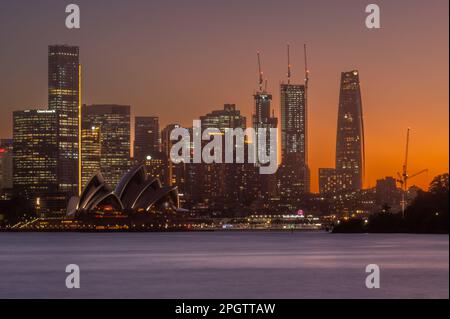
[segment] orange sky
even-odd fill
[[[159,116],[162,125],[174,122],[189,126],[195,118],[228,103],[235,103],[246,116],[249,125],[253,104],[252,95],[257,86],[256,50],[261,51],[264,72],[274,97],[275,115],[279,114],[279,83],[286,78],[286,43],[290,41],[294,82],[302,81],[303,63],[302,48],[304,42],[308,43],[310,75],[309,126],[309,159],[312,176],[312,190],[317,192],[317,172],[319,167],[334,167],[334,161],[340,72],[355,69],[360,70],[366,143],[366,186],[374,186],[377,178],[395,175],[401,168],[404,155],[406,129],[411,126],[410,173],[429,168],[429,172],[410,182],[426,188],[433,176],[449,170],[448,19],[448,0],[377,1],[381,9],[381,30],[367,30],[364,24],[366,2],[357,0],[329,1],[274,0],[217,2],[203,0],[175,1],[78,1],[82,14],[81,29],[76,31],[64,28],[64,4],[55,0],[40,1],[2,1],[0,5],[0,61],[2,73],[0,80],[0,137],[11,137],[11,111],[47,105],[47,45],[58,43],[79,45],[83,67],[84,103],[114,103],[131,105],[133,114]]]

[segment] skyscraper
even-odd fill
[[[246,191],[242,181],[242,168],[246,165],[255,166],[252,164],[228,163],[214,163],[210,164],[203,163],[199,164],[187,164],[187,174],[188,184],[191,182],[190,178],[195,177],[192,191],[187,191],[191,197],[205,201],[208,206],[217,208],[220,207],[225,210],[239,205],[239,201],[240,193]],[[200,117],[202,133],[205,129],[212,128],[216,128],[220,130],[219,134],[224,135],[226,128],[242,128],[244,131],[246,127],[246,119],[239,111],[234,104],[225,104],[222,110],[215,110],[205,115]],[[223,149],[222,159],[224,157],[225,148]],[[206,145],[209,141],[202,141]],[[215,133],[210,135],[217,135]]]
[[[81,140],[82,152],[81,151],[82,157],[82,187],[84,188],[90,179],[96,174],[101,171],[101,143],[100,126],[92,126],[86,127],[86,121],[83,123],[85,127],[82,127],[82,136]]]
[[[258,129],[262,128],[266,130],[266,154],[269,154],[270,150],[270,128],[277,128],[278,119],[273,116],[273,111],[271,108],[272,95],[264,89],[263,91],[259,91],[254,94],[254,105],[255,105],[253,117],[253,127],[256,133],[256,141],[252,141],[255,143],[255,149],[258,154]]]
[[[163,153],[165,157],[170,158],[170,151],[172,147],[176,142],[177,141],[173,141],[170,139],[170,135],[173,129],[179,128],[182,126],[179,124],[169,124],[161,130],[161,145],[162,153]]]
[[[266,129],[266,149],[264,150],[266,154],[270,154],[270,152],[277,152],[277,149],[270,149],[270,128],[277,128],[278,120],[277,118],[273,116],[273,111],[271,108],[272,95],[264,89],[254,93],[254,104],[253,125],[256,135],[256,140],[251,142],[255,144],[256,155],[259,151],[258,144],[259,135],[257,130],[262,129]],[[276,194],[276,177],[272,174],[267,175],[263,175],[258,178],[259,189],[262,195],[267,198]],[[257,165],[261,165],[258,162]]]
[[[159,121],[158,117],[141,117],[137,116],[139,117],[135,117],[135,136],[134,145],[134,159],[140,162],[142,162],[146,160],[148,156],[153,157],[159,156],[160,150],[160,142]]]
[[[258,132],[259,129],[266,129],[266,148],[265,150],[266,154],[270,154],[270,128],[277,128],[278,120],[274,117],[273,113],[273,109],[271,107],[272,95],[267,90],[267,78],[265,82],[265,86],[263,89],[263,72],[261,66],[261,61],[260,54],[258,51],[257,56],[258,60],[259,78],[259,90],[253,95],[254,99],[254,108],[253,119],[252,123],[256,134],[256,140],[252,141],[255,145],[255,150],[257,155],[259,153],[258,144],[259,135]],[[278,150],[271,150],[276,152]]]
[[[53,193],[58,191],[57,169],[58,153],[57,131],[58,113],[54,110],[26,110],[13,112],[13,186],[16,192],[25,196],[30,199],[43,194]]]
[[[289,154],[296,153],[301,155],[303,164],[306,164],[306,113],[305,86],[296,84],[281,84],[280,88],[281,104],[281,134],[282,156],[283,160]]]
[[[57,126],[58,130],[57,135],[58,150],[57,173],[58,187],[60,192],[65,192],[69,195],[74,195],[78,193],[78,135],[78,121],[80,97],[80,81],[79,48],[75,46],[59,45],[53,45],[48,47],[48,106],[50,110],[57,110],[58,118]]]
[[[100,168],[106,182],[111,185],[116,185],[120,178],[128,171],[130,164],[130,106],[124,105],[83,105],[82,112],[82,117],[83,127],[98,127],[100,131]]]
[[[341,180],[343,191],[352,190],[359,190],[363,188],[364,168],[364,133],[363,118],[361,94],[360,90],[359,73],[356,69],[348,72],[341,72],[341,78],[337,128],[336,151],[336,172]]]
[[[308,164],[307,147],[307,93],[308,71],[306,65],[306,48],[305,51],[305,85],[295,84],[291,84],[291,67],[289,59],[289,45],[288,47],[288,84],[280,84],[281,112],[281,136],[282,158],[282,164],[279,170],[279,181],[281,196],[290,197],[310,192],[310,173]]]
[[[170,157],[170,153],[172,146],[178,141],[173,141],[170,139],[170,135],[173,129],[182,127],[178,124],[168,124],[161,132],[161,139],[162,157],[166,160],[167,166],[167,174],[165,182],[168,186],[177,186],[180,194],[184,195],[186,164],[182,162],[180,163],[173,163]]]

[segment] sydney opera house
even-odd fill
[[[67,209],[67,215],[76,217],[81,216],[93,215],[114,216],[146,215],[161,213],[171,213],[179,211],[179,200],[177,187],[163,187],[158,178],[148,178],[146,172],[144,164],[133,168],[122,177],[117,185],[114,189],[106,183],[101,173],[97,174],[90,179],[79,197],[75,196],[70,199]]]

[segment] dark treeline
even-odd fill
[[[414,233],[449,233],[449,174],[447,173],[435,177],[430,185],[429,192],[419,191],[418,195],[407,208],[404,215],[400,212],[391,212],[389,206],[384,206],[381,212],[371,215],[367,222],[361,219],[353,219],[343,222],[333,228],[333,232],[338,233],[356,233],[360,232],[385,233],[403,232]]]

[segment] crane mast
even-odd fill
[[[428,172],[428,169],[424,169],[418,172],[411,175],[408,174],[408,162],[409,154],[410,140],[410,136],[411,128],[408,128],[407,131],[406,142],[405,155],[404,162],[402,168],[402,174],[398,173],[397,174],[398,177],[397,182],[400,184],[402,193],[401,207],[402,211],[402,215],[404,216],[407,203],[408,182],[410,179],[415,177],[423,173]]]
[[[305,59],[304,63],[305,71],[305,100],[307,101],[308,86],[309,80],[309,71],[307,61],[307,48],[305,43],[304,46],[304,59]]]
[[[307,48],[305,43],[304,45],[304,64],[305,80],[304,78],[305,84],[304,83],[305,89],[305,159],[307,165],[308,163],[308,95],[309,75],[309,71],[307,61]]]
[[[287,53],[288,65],[287,80],[287,84],[290,84],[291,78],[291,71],[290,54],[290,46],[291,45],[287,44]]]
[[[259,91],[262,92],[263,92],[263,82],[264,84],[263,73],[261,67],[261,63],[260,52],[257,52],[258,67],[259,75]]]

